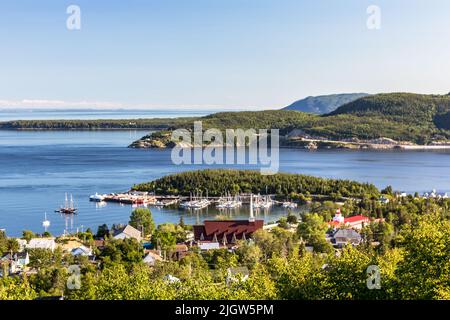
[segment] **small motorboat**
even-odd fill
[[[105,196],[103,195],[101,195],[97,193],[93,194],[95,195],[92,195],[89,197],[90,201],[101,202],[105,199]]]

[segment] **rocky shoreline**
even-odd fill
[[[280,147],[284,148],[313,150],[334,149],[367,150],[391,150],[395,149],[402,150],[439,150],[450,149],[450,143],[446,143],[426,145],[419,145],[408,142],[404,142],[400,143],[395,141],[389,141],[389,143],[378,143],[358,141],[321,140],[307,139],[296,139],[282,138],[280,141]],[[186,143],[176,143],[170,140],[170,136],[163,136],[155,137],[147,136],[135,141],[129,145],[129,148],[145,149],[160,149],[171,148],[177,145],[186,148],[191,148],[196,146]],[[225,146],[215,144],[216,147]]]

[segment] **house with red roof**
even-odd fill
[[[330,227],[339,228],[343,226],[355,229],[361,229],[365,226],[370,223],[370,218],[362,215],[357,215],[349,217],[343,217],[339,208],[337,211],[332,221],[329,222]]]

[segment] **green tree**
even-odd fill
[[[438,213],[424,216],[420,218],[417,226],[405,225],[397,241],[404,249],[404,258],[398,265],[396,272],[401,298],[406,299],[433,299],[440,298],[444,292],[448,292],[450,285],[450,221],[441,219]]]
[[[98,226],[97,232],[96,234],[96,238],[101,238],[106,239],[109,235],[110,231],[107,225],[105,224]]]
[[[33,238],[36,237],[35,233],[29,230],[24,230],[22,234],[22,238],[28,241],[29,241]]]
[[[328,226],[326,222],[324,222],[323,218],[317,214],[305,214],[303,221],[299,223],[297,231],[298,236],[309,245],[313,246],[314,250],[318,252],[329,252],[333,249],[331,245],[326,239],[326,231],[328,230]]]
[[[133,209],[132,215],[131,213],[129,224],[135,228],[141,231],[143,230],[144,237],[145,236],[150,235],[154,232],[155,228],[155,224],[150,210],[147,208],[138,208],[134,210]]]
[[[6,250],[10,252],[15,252],[19,251],[20,247],[20,246],[17,240],[12,238],[11,238],[7,240],[6,245]]]
[[[247,266],[248,268],[252,269],[256,266],[255,265],[259,263],[262,257],[262,253],[260,248],[256,245],[252,243],[248,243],[244,242],[245,243],[240,243],[238,248],[236,251],[237,256],[239,257],[239,261],[241,265]]]

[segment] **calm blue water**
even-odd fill
[[[137,131],[91,132],[87,131],[53,132],[28,132],[0,131],[0,228],[5,228],[10,236],[17,236],[25,229],[42,232],[41,224],[45,211],[51,223],[49,231],[55,234],[61,234],[65,228],[72,230],[82,226],[95,229],[99,224],[126,223],[133,207],[110,204],[100,208],[88,200],[89,195],[96,192],[103,193],[126,191],[133,184],[154,179],[172,173],[192,169],[199,169],[205,166],[176,166],[170,162],[170,150],[141,150],[125,148],[128,144],[146,133]],[[396,189],[411,192],[417,191],[422,192],[435,188],[441,191],[450,191],[450,151],[338,151],[334,150],[314,151],[281,149],[280,153],[281,171],[327,177],[352,179],[364,182],[371,182],[380,187],[391,185]],[[211,208],[197,215],[174,209],[151,209],[157,223],[170,222],[178,222],[180,215],[184,215],[186,223],[194,223],[207,217],[215,217],[218,212]],[[80,213],[71,220],[52,212],[63,203],[65,192],[72,193]],[[279,208],[271,212],[260,213],[268,221],[274,221],[278,216],[287,214],[283,209]],[[248,209],[243,207],[242,211],[233,213],[237,217],[247,217]]]
[[[13,110],[9,109],[0,109],[0,121],[21,120],[32,120],[55,119],[127,119],[150,118],[172,118],[179,117],[202,116],[212,113],[210,110],[166,110],[162,109],[152,110],[128,110],[116,109],[112,110],[104,109],[66,109],[62,110],[48,109],[17,109]]]

